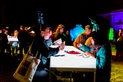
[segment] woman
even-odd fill
[[[100,33],[102,32],[98,32],[91,37],[93,38],[95,47],[91,48],[84,45],[79,46],[80,48],[81,49],[87,52],[85,52],[85,54],[92,56],[96,58],[96,82],[110,82],[110,78],[111,68],[111,46],[109,42],[107,41],[109,40],[104,37],[101,36],[104,36]]]
[[[58,26],[55,33],[53,39],[54,37],[54,41],[58,40],[59,39],[63,40],[61,41],[63,42],[67,40],[66,34],[64,32],[64,27],[65,29],[64,25],[61,24],[59,25]],[[57,45],[57,42],[54,43]]]
[[[17,41],[12,42],[12,54],[13,56],[17,55],[17,52],[19,48],[19,45]],[[14,38],[18,38],[18,31],[16,30],[14,31]],[[15,54],[14,51],[15,51]],[[15,51],[16,50],[16,51]]]

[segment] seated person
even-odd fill
[[[73,46],[77,48],[78,48],[77,45],[85,44],[86,41],[90,36],[92,29],[91,31],[91,26],[90,25],[86,25],[85,28],[85,29],[84,33],[80,34],[73,43]]]
[[[86,40],[85,45],[91,48],[94,47],[94,41],[92,37],[95,33],[96,35],[96,32],[94,30],[91,34],[91,36]]]
[[[96,82],[110,82],[110,78],[111,68],[111,46],[109,42],[108,43],[108,39],[104,38],[102,34],[98,32],[99,33],[97,33],[93,36],[91,37],[93,38],[95,47],[91,48],[84,45],[79,46],[77,47],[81,47],[79,48],[87,52],[84,53],[91,56],[92,56],[96,58],[96,71],[97,69],[96,74]]]
[[[37,29],[35,32],[36,34],[32,47],[32,52],[31,50],[32,54],[35,54],[38,50],[41,55],[41,59],[40,57],[41,61],[37,69],[33,79],[33,82],[49,82],[49,73],[46,67],[47,62],[48,58],[49,58],[54,55],[58,53],[60,51],[58,50],[63,50],[64,49],[64,45],[60,45],[59,47],[55,48],[48,47],[52,45],[52,40],[51,42],[50,36],[52,33],[52,32],[51,28],[46,26],[43,31],[43,29],[42,28],[43,33],[43,37],[42,35],[38,35],[40,34],[40,30]],[[52,79],[54,80],[56,79]],[[54,82],[56,81],[52,81]]]

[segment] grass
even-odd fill
[[[123,82],[123,62],[112,62],[112,66],[111,77],[111,82]]]

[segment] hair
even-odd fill
[[[91,24],[87,24],[86,26],[85,24],[85,29],[90,29],[91,30],[92,29],[92,25]]]
[[[94,32],[92,33],[92,37],[95,43],[95,45],[103,45],[107,43],[108,41],[107,37],[105,37],[99,30],[98,32]]]
[[[45,31],[45,29],[49,28],[50,31],[52,31],[52,27],[45,25],[46,26],[42,26],[42,31]]]

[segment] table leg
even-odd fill
[[[51,76],[52,77],[51,71],[49,71],[49,82],[52,82]]]
[[[94,82],[96,82],[96,72],[94,72]]]

